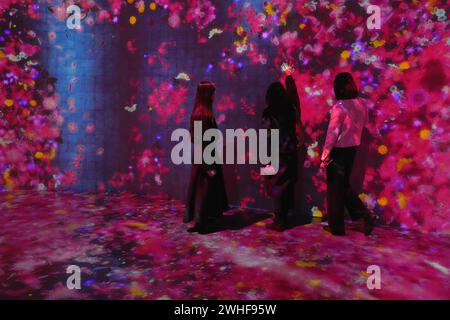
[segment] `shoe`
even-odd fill
[[[374,226],[375,219],[373,215],[371,214],[366,214],[364,217],[364,233],[367,237],[368,236],[372,233]]]
[[[202,234],[206,233],[208,230],[208,228],[206,226],[198,224],[196,224],[192,227],[187,229],[187,230],[189,233],[193,233],[198,232],[196,233]]]
[[[345,231],[343,232],[335,232],[331,231],[331,228],[327,225],[325,226],[323,226],[323,230],[324,230],[332,234],[332,235],[341,236],[345,236]]]
[[[287,229],[287,223],[283,222],[279,220],[275,219],[272,223],[267,226],[267,228],[276,231],[281,232]]]
[[[187,229],[187,232],[192,233],[198,232],[198,229],[194,226],[195,227],[191,227]]]

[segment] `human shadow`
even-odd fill
[[[208,229],[202,234],[209,234],[227,230],[239,230],[247,227],[253,224],[258,222],[272,217],[271,213],[265,213],[255,212],[251,210],[241,209],[237,208],[229,211],[231,212],[225,214],[221,217],[215,220],[215,222],[208,227]]]
[[[297,227],[302,226],[313,223],[313,217],[312,213],[305,213],[301,214],[297,214],[289,215],[288,218],[288,224],[287,229],[291,229]]]

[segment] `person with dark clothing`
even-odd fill
[[[298,122],[300,112],[294,101],[295,95],[298,102],[294,79],[288,74],[289,89],[294,89],[292,99],[281,82],[275,82],[270,85],[266,93],[266,107],[263,112],[263,127],[270,129],[279,129],[279,169],[277,173],[271,176],[267,176],[268,188],[268,192],[273,200],[274,221],[267,227],[279,231],[284,231],[288,226],[288,213],[294,208],[296,195],[295,192],[295,187],[298,177],[298,154],[297,150],[299,142],[296,134],[299,129]]]
[[[224,211],[228,210],[228,201],[225,186],[224,178],[221,164],[207,164],[202,162],[201,164],[192,164],[190,181],[188,189],[186,210],[184,220],[185,223],[195,221],[194,227],[187,230],[193,232],[205,233],[216,219],[221,217]],[[192,142],[197,138],[202,141],[203,134],[207,130],[212,128],[217,129],[217,126],[212,109],[215,91],[215,85],[208,81],[203,81],[198,84],[195,105],[190,120],[190,129]],[[194,137],[194,122],[201,121],[202,127],[201,137],[199,137]],[[207,144],[202,142],[202,154]]]
[[[297,183],[295,184],[294,197],[294,205],[291,211],[291,220],[294,225],[310,222],[310,218],[306,214],[304,206],[305,206],[304,191],[304,163],[306,159],[307,153],[305,134],[305,130],[302,122],[300,101],[295,81],[291,74],[293,73],[292,67],[286,66],[285,75],[286,73],[285,83],[286,91],[295,111],[295,126],[297,141]]]

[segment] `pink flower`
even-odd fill
[[[189,9],[186,15],[186,20],[188,23],[195,22],[198,29],[200,30],[204,28],[209,24],[216,18],[215,11],[216,9],[210,1],[206,0],[194,0],[189,3]]]
[[[172,13],[169,17],[168,21],[169,25],[173,28],[178,28],[180,25],[181,21],[180,16],[176,13]]]

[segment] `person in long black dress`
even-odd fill
[[[295,111],[295,126],[297,142],[297,182],[295,183],[294,196],[294,205],[290,213],[290,220],[295,225],[309,223],[312,217],[307,215],[305,209],[304,186],[304,164],[307,154],[305,132],[301,117],[301,111],[300,100],[294,78],[292,76],[293,68],[287,64],[284,71],[286,76],[285,81],[285,85],[287,94]]]
[[[228,210],[228,202],[221,164],[206,164],[202,162],[201,164],[192,164],[190,181],[188,189],[186,210],[184,220],[185,224],[194,220],[195,225],[187,231],[203,233],[207,232],[214,220],[221,217],[224,211]],[[190,129],[192,142],[194,138],[194,121],[201,121],[202,125],[202,136],[205,131],[211,128],[217,128],[217,126],[212,109],[215,92],[215,85],[208,81],[201,81],[197,88],[196,98],[194,108],[190,120]],[[202,153],[208,143],[202,143]]]
[[[274,175],[270,176],[266,176],[268,182],[269,194],[273,200],[273,209],[275,216],[273,222],[267,227],[277,231],[284,231],[288,226],[288,212],[294,208],[295,200],[295,187],[298,177],[298,154],[297,149],[298,141],[296,131],[297,111],[286,90],[281,82],[274,82],[269,87],[266,93],[266,107],[263,112],[263,127],[270,129],[279,129],[279,171]]]

